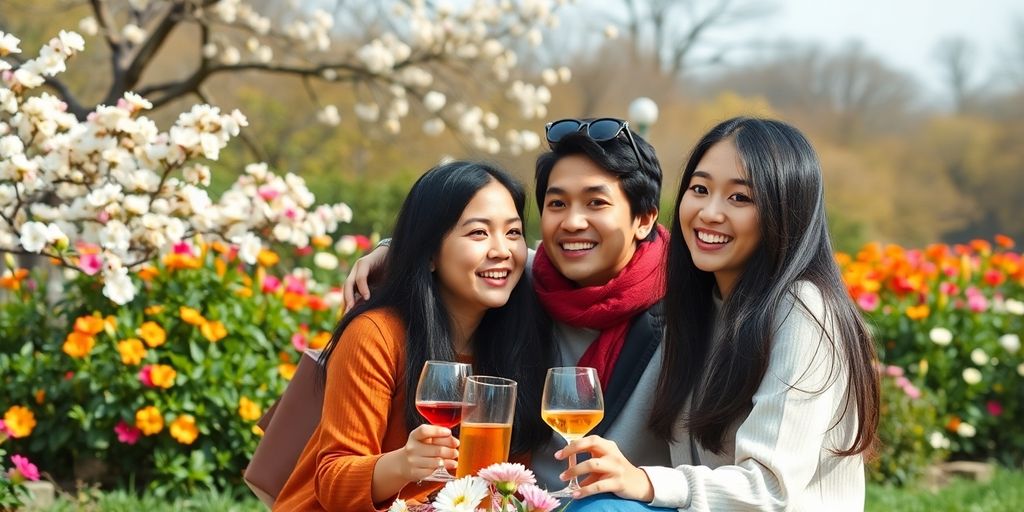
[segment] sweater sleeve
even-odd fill
[[[394,334],[364,314],[352,321],[344,331],[334,352],[328,363],[323,414],[318,446],[315,480],[315,497],[326,510],[376,511],[377,507],[372,501],[371,486],[375,464],[381,455],[383,442],[388,426],[388,414],[397,383],[398,353],[393,346],[402,340],[390,339]]]
[[[716,467],[682,465],[676,468],[644,467],[655,489],[652,505],[699,511],[738,510],[785,510],[796,501],[814,477],[823,456],[828,456],[830,432],[845,397],[846,381],[833,345],[825,334],[832,331],[831,326],[822,324],[819,319],[826,318],[820,294],[815,287],[803,285],[798,293],[806,307],[798,303],[785,313],[773,338],[769,364],[765,377],[752,399],[752,409],[736,430],[734,464]]]

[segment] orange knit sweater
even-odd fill
[[[400,448],[406,444],[408,435],[404,413],[406,394],[402,375],[405,370],[405,330],[401,321],[392,310],[375,310],[363,314],[353,320],[344,331],[328,363],[322,419],[300,457],[292,474],[279,494],[273,509],[285,511],[343,511],[350,512],[373,511],[388,508],[395,496],[381,503],[372,503],[371,486],[374,467],[381,454]],[[426,482],[421,485],[411,483],[402,489],[398,497],[415,502],[423,502],[428,494],[439,488],[440,484]]]

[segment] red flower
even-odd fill
[[[987,402],[987,409],[990,415],[997,417],[1001,415],[1003,411],[1003,406],[998,402],[993,400]]]

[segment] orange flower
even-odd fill
[[[251,298],[253,294],[252,288],[239,288],[235,290],[235,294],[240,297],[247,298]]]
[[[278,366],[278,370],[281,376],[287,381],[289,381],[293,378],[296,371],[296,365],[289,363],[283,363]]]
[[[68,335],[65,342],[62,347],[63,352],[73,358],[82,358],[89,354],[95,345],[95,341],[94,336],[75,331]]]
[[[288,352],[282,351],[278,354],[279,361],[283,363],[290,363],[292,360],[291,354],[288,353]]]
[[[227,331],[224,325],[221,321],[206,321],[200,327],[201,333],[209,342],[216,342],[226,337]]]
[[[961,423],[961,419],[956,416],[954,416],[947,422],[946,429],[952,432],[956,432]]]
[[[223,278],[226,273],[227,269],[227,263],[221,258],[215,258],[214,261],[215,269],[216,273],[219,277]]]
[[[141,341],[136,338],[128,338],[117,343],[117,349],[121,357],[122,362],[126,365],[139,365],[147,352]]]
[[[1008,249],[1013,248],[1015,244],[1014,240],[1006,235],[1000,234],[996,234],[994,238],[997,245],[1003,248]]]
[[[137,331],[137,333],[150,348],[155,348],[165,343],[166,339],[166,332],[160,325],[152,321],[147,321],[141,325]]]
[[[136,272],[140,279],[147,282],[151,281],[159,275],[159,269],[150,265],[145,265]]]
[[[261,249],[257,257],[258,264],[265,267],[270,267],[276,265],[280,261],[280,257],[274,252],[270,250],[266,249]]]
[[[978,253],[984,256],[990,255],[992,249],[991,245],[987,240],[975,239],[970,242],[970,246]]]
[[[318,350],[324,348],[331,339],[331,332],[321,332],[312,338],[309,342],[309,348]]]
[[[46,391],[43,389],[37,389],[34,395],[35,400],[38,405],[42,405],[45,401],[46,395]]]
[[[320,236],[315,236],[311,239],[311,243],[314,247],[322,249],[329,247],[333,241],[330,236],[324,235],[318,235]]]
[[[16,405],[10,407],[5,413],[3,419],[5,425],[12,438],[21,438],[29,436],[37,424],[33,413],[29,408],[22,406]]]
[[[96,335],[104,330],[104,319],[98,316],[89,315],[77,318],[74,324],[74,330],[81,333],[91,335]]]
[[[27,269],[18,268],[13,271],[8,270],[4,272],[2,276],[0,276],[0,288],[15,290],[15,291],[20,289],[21,283],[28,275],[29,273]]]
[[[282,298],[283,305],[288,309],[292,311],[298,311],[306,304],[306,300],[303,295],[291,292],[286,292]]]
[[[191,254],[186,254],[170,253],[164,256],[163,261],[164,265],[169,269],[173,270],[186,269],[197,269],[202,266],[200,260]]]
[[[198,310],[184,306],[179,307],[179,315],[182,320],[187,323],[195,326],[199,326],[206,322],[206,320]]]
[[[840,267],[844,267],[852,262],[852,258],[849,254],[842,252],[837,251],[834,256],[837,263]]]
[[[160,314],[164,309],[164,305],[153,305],[144,309],[144,313],[150,316]]]
[[[192,415],[185,414],[176,418],[169,427],[171,436],[181,444],[189,445],[193,443],[199,434],[196,424],[195,419]]]
[[[926,304],[920,304],[920,305],[908,307],[905,312],[908,317],[913,320],[921,320],[928,317],[930,313],[930,307]]]
[[[255,402],[244,396],[242,396],[239,401],[238,412],[239,416],[244,420],[249,421],[254,421],[260,418],[262,412],[260,407]]]
[[[150,378],[154,386],[167,389],[173,386],[177,374],[173,367],[161,364],[150,365]]]
[[[155,406],[146,406],[136,412],[135,421],[135,425],[144,435],[148,436],[156,434],[162,431],[164,426],[164,421],[161,413]]]

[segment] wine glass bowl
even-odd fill
[[[416,410],[431,424],[451,429],[460,423],[462,418],[463,396],[466,380],[471,373],[471,365],[463,363],[430,360],[425,362],[417,385],[415,401]],[[428,481],[449,481],[455,479],[440,465],[431,475],[422,480]]]
[[[602,392],[596,369],[587,367],[558,367],[549,369],[546,376],[542,399],[542,419],[568,443],[586,436],[604,417],[604,405]],[[577,478],[573,477],[564,489],[550,493],[554,498],[571,497],[573,491],[579,489]],[[576,464],[575,455],[571,455],[569,462],[570,468]]]

